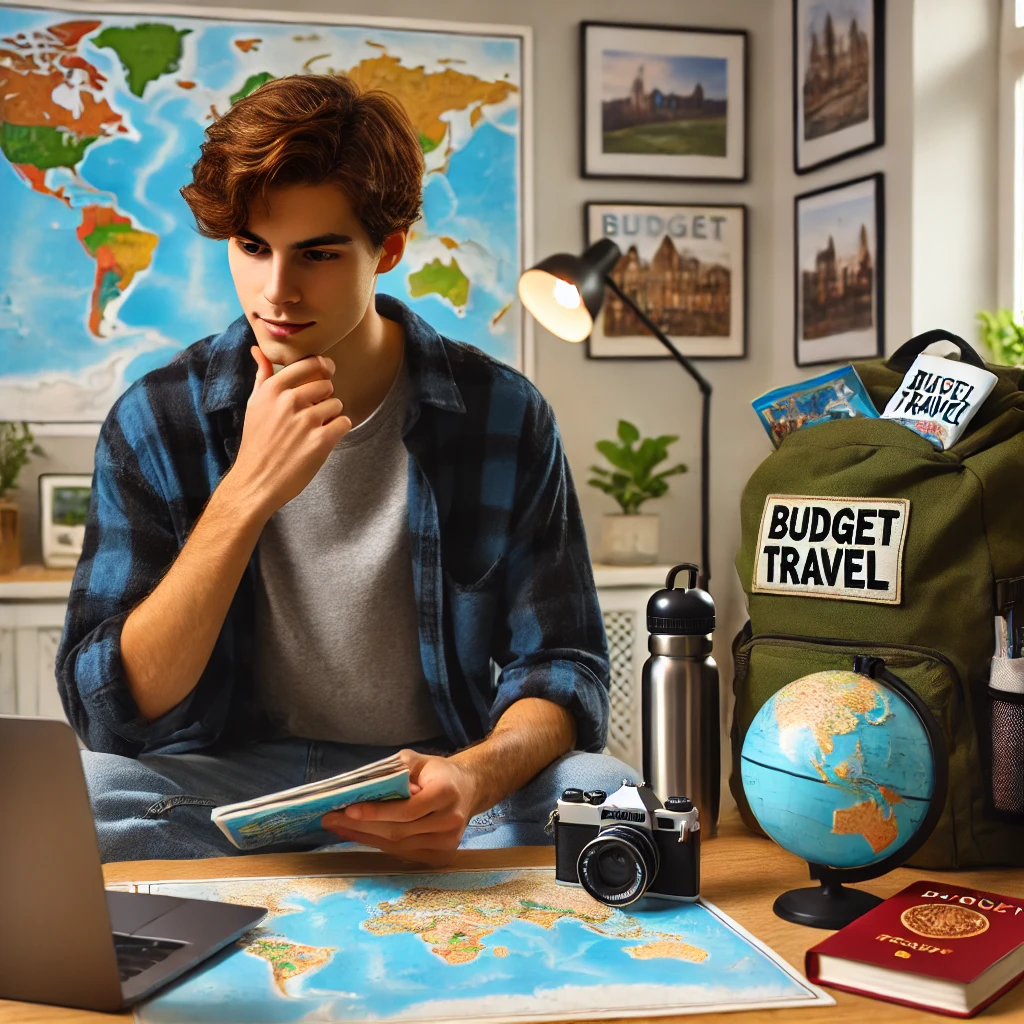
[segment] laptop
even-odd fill
[[[164,896],[106,891],[78,744],[71,728],[60,720],[0,716],[0,923],[3,953],[0,957],[0,998],[56,1004],[99,1011],[115,1011],[142,999],[234,941],[264,918],[266,909]]]

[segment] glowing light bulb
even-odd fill
[[[563,307],[570,310],[579,308],[581,304],[581,298],[578,289],[570,283],[560,278],[556,278],[553,292],[555,301]]]

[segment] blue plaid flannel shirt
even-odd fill
[[[472,347],[445,339],[398,300],[379,294],[376,309],[404,326],[411,398],[402,433],[409,453],[408,508],[421,660],[436,711],[451,744],[460,748],[485,736],[508,707],[523,697],[541,697],[570,709],[577,724],[577,748],[594,752],[604,748],[608,723],[609,660],[578,501],[551,408],[527,378]],[[270,727],[254,697],[252,657],[258,545],[245,571],[211,655],[195,688],[176,706],[154,721],[142,717],[128,688],[120,653],[121,629],[132,609],[153,590],[178,554],[209,497],[236,456],[256,368],[248,349],[256,340],[243,316],[220,334],[199,341],[130,386],[112,408],[100,430],[83,552],[75,573],[55,670],[64,709],[81,740],[91,749],[129,755],[190,751],[262,738]],[[495,682],[490,660],[501,668]]]

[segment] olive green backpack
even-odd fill
[[[994,652],[995,583],[1024,577],[1024,369],[987,365],[999,381],[960,439],[946,452],[896,421],[868,418],[835,420],[791,433],[755,471],[742,496],[742,545],[735,564],[749,599],[750,620],[734,641],[735,707],[731,732],[733,763],[730,786],[746,825],[760,832],[746,801],[739,773],[740,752],[747,728],[763,703],[786,683],[817,670],[850,669],[856,654],[877,655],[924,700],[943,730],[950,760],[947,802],[932,835],[910,861],[920,867],[943,868],[1024,863],[1024,820],[1005,819],[991,812],[988,694],[989,661]],[[937,339],[953,341],[965,361],[985,366],[971,347],[949,332],[933,331],[910,340],[891,357],[854,364],[877,409],[882,411],[916,356]],[[779,539],[791,529],[807,543],[822,536],[842,540],[783,575]],[[793,581],[812,584],[814,594],[790,585]]]

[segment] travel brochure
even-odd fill
[[[279,842],[294,841],[321,830],[320,819],[324,814],[341,809],[355,803],[409,797],[409,771],[397,757],[390,757],[330,778],[229,805],[213,808],[211,819],[235,846],[242,850],[251,850]]]
[[[858,374],[851,364],[839,370],[825,373],[795,385],[788,385],[776,388],[755,399],[752,405],[776,448],[784,438],[797,430],[824,422],[857,417],[877,418],[878,414]]]

